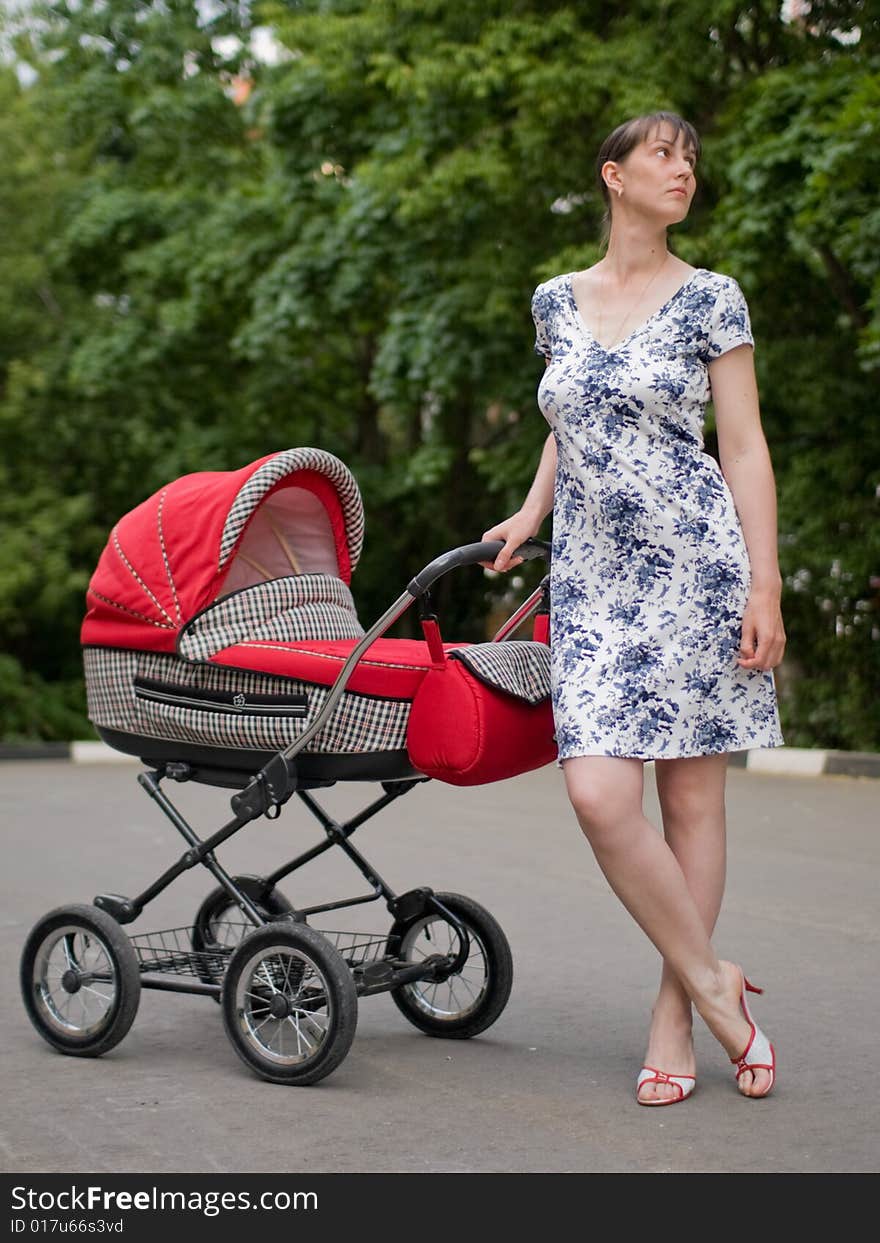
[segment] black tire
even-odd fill
[[[193,949],[200,952],[216,950],[217,946],[234,948],[252,926],[234,901],[222,886],[218,886],[208,894],[197,911],[193,927]],[[279,890],[269,887],[262,877],[244,875],[233,878],[235,884],[267,920],[292,912],[293,907]]]
[[[440,982],[415,981],[391,990],[393,1000],[408,1021],[428,1035],[458,1039],[469,1038],[487,1029],[501,1014],[510,996],[513,974],[512,956],[506,936],[493,916],[475,901],[461,895],[440,892],[435,896],[465,926],[470,942],[468,958],[460,971]],[[440,913],[430,912],[407,922],[396,922],[391,929],[389,949],[399,957],[413,962],[432,953],[456,952],[460,939],[454,927]]]
[[[357,995],[354,981],[341,955],[325,937],[302,923],[277,922],[248,934],[233,952],[226,971],[222,999],[224,1027],[236,1052],[251,1069],[268,1082],[292,1086],[309,1086],[330,1074],[343,1060],[351,1047],[357,1024]],[[278,1005],[277,1015],[269,1008]]]
[[[97,1058],[118,1044],[129,1031],[138,1009],[141,992],[140,970],[137,956],[126,934],[110,915],[90,904],[60,906],[39,920],[27,938],[21,957],[20,978],[24,1006],[36,1030],[54,1048],[67,1055]]]
[[[196,913],[192,935],[192,949],[198,953],[211,953],[211,965],[223,961],[216,956],[216,950],[230,953],[253,928],[234,901],[222,886],[218,886],[208,894]],[[279,890],[269,887],[264,878],[242,874],[232,879],[267,921],[292,911],[293,907]],[[222,977],[210,971],[199,972],[199,978],[206,983],[222,983]],[[219,1004],[222,998],[218,994],[215,999]]]

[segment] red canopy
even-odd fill
[[[299,487],[315,495],[325,509],[334,541],[338,575],[348,586],[362,550],[364,524],[362,503],[357,483],[345,464],[325,450],[307,447],[273,453],[237,471],[196,473],[174,480],[123,517],[113,529],[87,591],[88,611],[80,634],[83,645],[174,652],[180,628],[217,597],[252,518],[269,497],[284,489]]]

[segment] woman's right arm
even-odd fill
[[[506,542],[493,564],[480,562],[486,568],[503,572],[523,562],[521,557],[512,558],[513,552],[527,539],[536,535],[547,515],[552,512],[557,461],[557,451],[555,437],[552,431],[546,439],[535,478],[520,510],[509,518],[484,533],[482,541],[502,539]]]

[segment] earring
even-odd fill
[[[618,197],[621,197],[623,193],[623,189],[621,186],[618,190]]]

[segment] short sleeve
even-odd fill
[[[536,338],[534,346],[534,352],[548,360],[552,357],[552,349],[547,321],[548,301],[543,285],[539,285],[533,295],[531,303],[531,310],[536,332]]]
[[[751,330],[748,306],[740,286],[734,278],[726,277],[721,285],[712,314],[708,334],[708,347],[707,352],[709,361],[742,344],[748,344],[754,347],[754,340]]]

